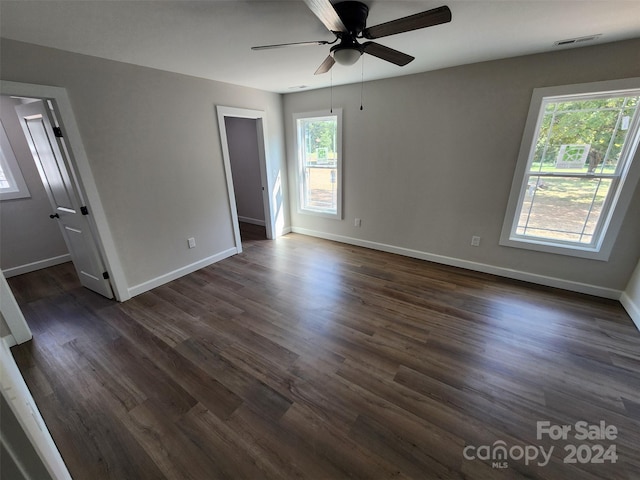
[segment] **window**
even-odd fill
[[[607,259],[637,180],[640,167],[634,159],[639,140],[640,112],[640,88],[602,89],[597,88],[634,84],[634,80],[617,82],[539,89],[534,92],[500,244],[603,260]],[[640,82],[635,80],[635,86],[640,87]]]
[[[30,197],[30,194],[22,175],[11,147],[3,125],[0,126],[0,200],[6,200]]]
[[[341,122],[342,114],[341,109],[334,109],[332,113],[326,112],[320,112],[294,115],[296,132],[298,207],[299,212],[324,216],[341,219],[342,215],[342,204]]]

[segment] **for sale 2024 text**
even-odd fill
[[[566,441],[570,439],[580,441],[599,441],[610,442],[617,439],[618,433],[617,427],[613,425],[607,425],[605,421],[601,421],[597,424],[590,424],[585,421],[579,421],[572,425],[557,425],[547,421],[537,421],[537,439],[541,440],[546,436],[553,440],[561,440]],[[591,444],[584,443],[578,444],[569,443],[564,445],[565,452],[564,463],[616,463],[618,458],[615,443],[605,446],[599,443]]]

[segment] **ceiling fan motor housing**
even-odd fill
[[[354,38],[360,35],[365,28],[369,10],[368,6],[358,1],[345,1],[332,5],[338,14],[344,25],[348,31],[348,35]],[[334,32],[338,34],[345,32]]]

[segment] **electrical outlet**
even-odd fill
[[[188,237],[188,248],[190,249],[195,248],[196,244],[195,239],[194,237],[190,237],[189,239]]]
[[[478,247],[480,244],[481,237],[479,236],[472,236],[471,243],[472,246]]]
[[[362,222],[360,218],[355,218],[354,225],[356,227],[361,227],[361,224]]]

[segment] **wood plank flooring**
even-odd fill
[[[619,303],[307,237],[291,234],[272,242],[243,235],[244,252],[118,305],[79,287],[70,263],[8,280],[34,333],[34,340],[11,349],[74,479],[404,479],[636,479],[640,477],[640,335]],[[615,425],[616,439],[576,440],[575,423]],[[573,426],[567,440],[537,439],[537,421]],[[617,462],[580,463],[598,456],[598,444],[604,450],[615,444]],[[578,451],[576,463],[564,463],[572,444]],[[547,464],[543,464],[539,448],[554,449]],[[494,456],[494,446],[506,446],[508,458]],[[535,448],[539,457],[531,461],[519,455]]]
[[[264,226],[260,226],[243,222],[239,222],[241,236],[242,242],[254,242],[258,240],[266,240],[266,229]]]

